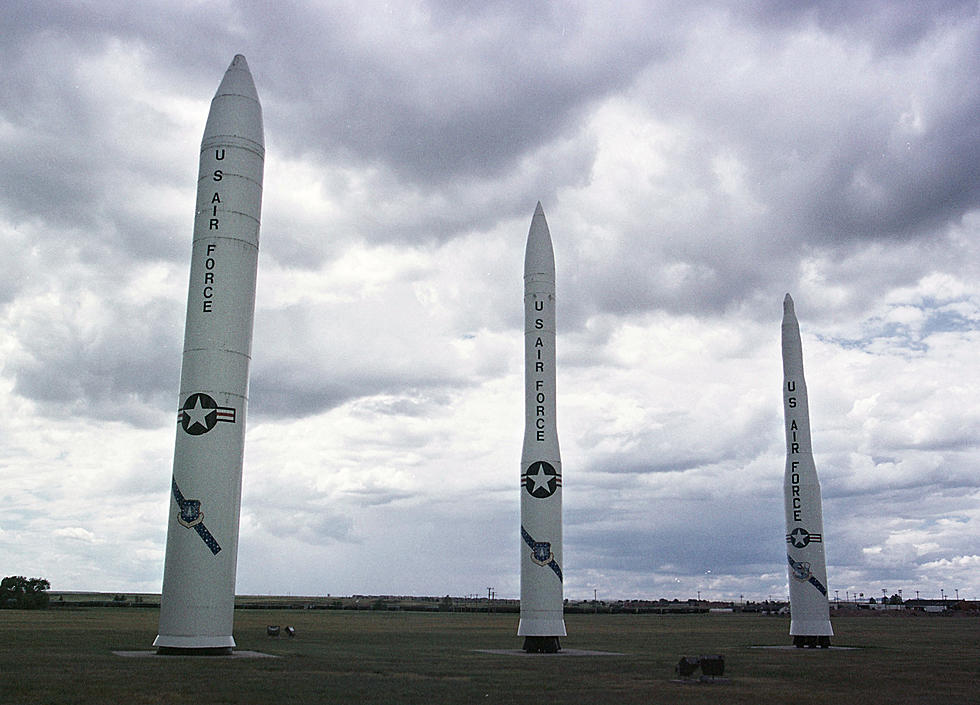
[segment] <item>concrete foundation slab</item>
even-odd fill
[[[591,650],[573,649],[563,648],[559,652],[550,654],[536,653],[528,653],[521,649],[476,649],[475,652],[498,655],[537,657],[586,656],[622,656],[627,654],[619,652],[614,652]]]
[[[216,659],[238,659],[261,658],[280,658],[271,654],[267,654],[255,651],[243,650],[236,650],[229,654],[223,655],[160,655],[154,650],[139,650],[137,651],[111,651],[114,655],[127,658],[155,658],[162,659],[185,658],[196,658],[213,660]]]

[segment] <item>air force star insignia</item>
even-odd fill
[[[220,407],[212,397],[203,393],[192,393],[187,398],[178,413],[177,419],[184,431],[190,435],[202,435],[213,429],[218,422],[225,422],[236,423],[236,410],[232,407]]]
[[[545,461],[533,461],[521,477],[522,484],[531,496],[540,499],[547,498],[554,494],[561,485],[561,476],[551,464]]]
[[[796,548],[803,548],[811,543],[822,542],[822,535],[811,533],[801,527],[797,527],[786,536],[786,541],[791,544]]]

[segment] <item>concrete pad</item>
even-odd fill
[[[162,659],[185,658],[196,658],[212,660],[217,659],[238,659],[261,658],[279,658],[278,656],[255,651],[243,650],[235,650],[231,654],[221,655],[193,655],[171,654],[162,655],[153,650],[140,650],[138,651],[111,651],[114,655],[127,658],[155,658]]]
[[[484,653],[498,655],[536,657],[584,656],[622,656],[627,654],[619,652],[612,652],[591,650],[571,649],[564,648],[556,653],[528,653],[521,649],[479,649],[473,650],[479,653]]]
[[[751,646],[748,648],[757,649],[762,649],[800,651],[841,651],[858,650],[862,647],[836,646],[832,645],[828,648],[812,648],[808,647],[800,648],[788,643],[787,645],[765,645]]]

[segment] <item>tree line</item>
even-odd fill
[[[27,609],[41,609],[48,607],[49,597],[47,591],[50,587],[49,581],[41,578],[28,578],[21,576],[7,576],[0,581],[0,608]]]

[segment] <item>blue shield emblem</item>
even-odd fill
[[[803,581],[809,580],[811,576],[810,563],[801,561],[794,561],[790,558],[791,567],[794,578]]]
[[[551,546],[550,542],[533,542],[532,547],[532,560],[540,565],[546,565],[552,560],[553,556],[551,550]]]
[[[179,506],[178,522],[182,525],[189,528],[193,527],[202,522],[204,517],[201,508],[201,500],[184,500]]]

